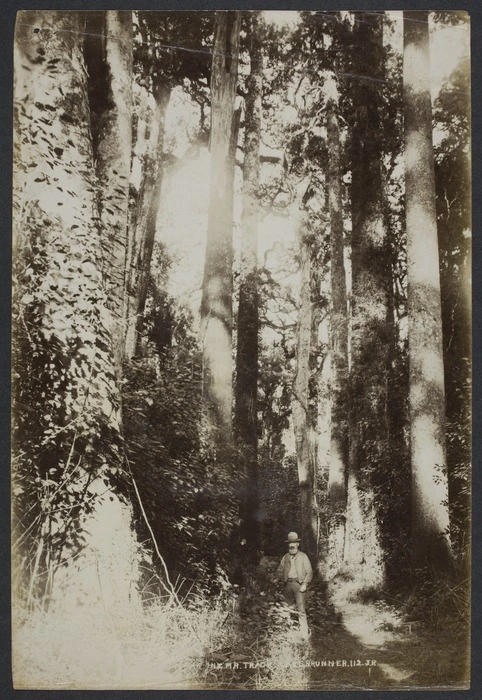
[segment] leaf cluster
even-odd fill
[[[180,576],[187,584],[214,590],[219,578],[219,569],[230,570],[230,537],[237,515],[237,496],[225,457],[215,453],[207,440],[203,421],[201,395],[201,354],[198,348],[181,342],[173,347],[163,349],[162,354],[151,353],[150,357],[138,358],[126,365],[123,389],[124,433],[127,457],[139,490],[142,504],[162,555],[172,576]],[[143,541],[151,538],[138,502],[133,494],[136,527]]]

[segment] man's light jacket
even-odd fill
[[[297,579],[300,584],[304,583],[308,585],[312,579],[313,575],[312,567],[308,557],[304,552],[298,551],[294,558],[294,562],[297,574]],[[288,579],[291,565],[291,555],[287,552],[282,559],[278,571],[283,577],[283,582],[286,583]]]

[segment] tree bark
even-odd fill
[[[432,114],[430,90],[429,39],[428,12],[404,12],[404,105],[407,254],[409,328],[410,433],[412,476],[412,560],[415,568],[427,566],[433,570],[445,571],[451,559],[451,548],[449,536],[448,491],[446,466],[444,372],[440,291],[439,255],[437,233],[432,135]]]
[[[297,337],[296,373],[293,385],[292,414],[296,445],[300,502],[301,534],[304,550],[310,557],[317,558],[317,534],[316,515],[314,505],[314,487],[316,452],[309,406],[310,357],[312,337],[311,261],[311,249],[307,236],[307,211],[302,209],[300,213],[299,227],[301,279],[300,302]]]
[[[346,501],[346,482],[348,471],[349,443],[347,414],[348,410],[348,316],[346,280],[344,257],[344,233],[342,201],[340,154],[340,135],[336,103],[331,99],[327,106],[327,133],[328,161],[327,180],[330,221],[331,271],[330,353],[331,357],[331,429],[328,491],[330,507],[330,549],[333,556],[335,568],[343,559],[344,535],[344,524]]]
[[[232,298],[233,284],[232,273],[233,251],[232,236],[233,230],[232,187],[234,163],[229,157],[232,134],[237,75],[239,43],[240,13],[218,11],[216,17],[211,84],[211,177],[208,222],[208,229],[201,308],[201,336],[203,348],[203,399],[209,429],[216,444],[221,448],[232,441]]]
[[[51,601],[61,592],[81,591],[80,557],[66,567],[60,565],[71,557],[78,532],[85,532],[85,554],[98,546],[99,563],[107,580],[105,551],[86,526],[86,520],[101,515],[107,502],[97,498],[104,478],[119,514],[124,510],[127,516],[117,533],[130,537],[129,509],[122,506],[112,486],[111,473],[121,466],[120,397],[112,340],[115,327],[109,302],[110,284],[105,284],[103,259],[89,105],[87,72],[83,54],[84,18],[80,12],[19,12],[16,30],[16,157],[20,166],[16,168],[15,229],[17,233],[16,292],[30,347],[27,372],[16,391],[26,391],[30,397],[33,429],[40,431],[29,445],[39,476],[30,503],[43,503],[39,514],[40,542],[44,542],[41,575],[49,581]],[[101,435],[113,448],[102,453],[98,447]],[[92,589],[84,578],[93,604],[101,592]],[[133,569],[126,574],[131,584],[135,576]],[[15,326],[15,337],[21,337],[21,325]],[[57,583],[63,571],[65,590]],[[117,593],[123,588],[119,576]]]
[[[243,191],[241,229],[241,255],[237,341],[235,410],[236,435],[241,453],[242,465],[246,482],[241,512],[247,546],[252,553],[259,550],[260,542],[257,450],[258,444],[257,401],[258,362],[258,239],[260,162],[259,158],[261,133],[263,60],[258,27],[258,13],[252,12],[251,17],[251,45],[250,49],[251,71],[246,85],[244,158],[243,171]]]
[[[108,305],[114,319],[113,337],[117,366],[120,373],[124,349],[124,301],[128,213],[132,139],[133,23],[132,12],[108,11],[87,14],[84,49],[87,69],[89,74],[89,93],[94,156],[98,181],[102,194],[98,201],[102,235],[101,240],[103,256],[103,278],[108,297]]]
[[[384,75],[383,62],[383,19],[370,14],[359,13],[356,17],[354,40],[358,48],[355,53],[353,71],[357,76],[354,92],[354,113],[351,138],[352,186],[352,280],[351,309],[350,426],[350,458],[345,557],[349,566],[363,567],[368,585],[382,585],[384,577],[376,506],[372,487],[381,479],[389,458],[387,418],[387,389],[388,363],[392,330],[389,325],[389,308],[391,273],[381,167],[382,163],[381,134],[381,84]]]
[[[131,359],[139,348],[142,332],[142,318],[146,302],[161,194],[163,177],[164,128],[166,112],[170,101],[171,89],[169,84],[160,81],[155,84],[153,92],[155,103],[155,108],[151,125],[150,146],[146,154],[143,174],[138,196],[135,215],[130,226],[126,262],[126,273],[125,330],[126,357]]]
[[[156,106],[156,120],[158,124],[158,136],[156,146],[155,164],[151,175],[152,181],[147,183],[143,191],[144,198],[146,194],[146,186],[149,191],[149,200],[142,202],[141,207],[141,216],[137,223],[140,228],[141,243],[135,266],[138,277],[137,282],[136,341],[137,349],[142,338],[143,316],[147,297],[159,210],[164,172],[163,167],[164,129],[165,118],[170,99],[171,91],[170,87],[164,83],[155,86],[154,95]]]

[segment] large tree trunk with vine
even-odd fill
[[[164,133],[165,118],[170,99],[171,89],[169,84],[160,80],[155,83],[153,90],[155,106],[150,127],[149,146],[145,154],[142,179],[139,190],[134,214],[131,221],[126,260],[126,299],[125,303],[126,357],[131,358],[139,348],[142,336],[143,317],[148,289],[163,179]]]
[[[88,81],[93,149],[98,182],[102,195],[98,200],[101,229],[101,241],[104,260],[103,277],[108,299],[108,305],[114,320],[113,337],[117,365],[120,373],[124,349],[124,312],[127,233],[132,137],[133,23],[132,11],[108,11],[87,14],[84,48],[86,64],[89,75]]]
[[[297,336],[296,375],[293,384],[292,411],[293,425],[295,434],[300,504],[301,538],[304,551],[315,560],[317,556],[317,530],[314,497],[314,484],[316,469],[316,444],[309,405],[310,393],[310,359],[313,321],[312,314],[311,282],[312,254],[308,236],[307,211],[301,207],[299,215],[299,240],[301,281]],[[303,207],[300,200],[299,205]]]
[[[354,55],[353,73],[358,76],[354,90],[355,107],[351,135],[352,189],[352,282],[350,406],[350,450],[347,504],[347,525],[345,541],[345,560],[349,567],[360,573],[360,580],[371,586],[384,584],[384,577],[377,507],[374,498],[374,487],[383,477],[383,472],[388,468],[389,452],[387,421],[387,389],[388,363],[392,333],[389,313],[391,281],[391,272],[382,177],[381,122],[381,87],[383,76],[383,18],[361,13],[355,18],[354,39],[359,49]]]
[[[330,510],[330,561],[335,570],[342,564],[345,532],[346,486],[349,452],[347,411],[348,407],[348,316],[346,280],[344,257],[344,236],[342,192],[340,156],[340,133],[336,102],[331,98],[327,106],[327,133],[328,161],[327,180],[330,223],[331,273],[330,353],[331,361],[331,379],[330,384],[331,414],[330,464],[329,471],[328,490]]]
[[[240,20],[240,12],[216,12],[216,18],[211,83],[211,175],[207,240],[201,309],[201,336],[203,351],[203,398],[208,425],[214,443],[222,449],[232,441],[232,302],[233,280],[232,274],[233,248],[232,240],[233,230],[232,188],[234,161],[229,157],[232,132],[237,78]]]
[[[91,604],[102,595],[92,571],[81,573],[80,557],[74,563],[72,555],[83,548],[85,553],[97,551],[105,596],[109,587],[108,558],[115,553],[114,529],[110,544],[84,529],[86,520],[101,522],[119,516],[117,539],[130,540],[130,511],[122,507],[112,487],[112,476],[123,465],[120,431],[120,401],[113,344],[115,324],[109,305],[110,284],[105,284],[101,229],[99,219],[86,68],[82,46],[85,30],[82,12],[19,12],[16,31],[15,146],[16,163],[14,225],[16,237],[14,323],[14,364],[19,368],[14,390],[14,452],[20,456],[13,476],[14,494],[17,478],[22,485],[17,490],[14,542],[24,541],[17,554],[29,561],[28,570],[18,572],[19,596],[26,595],[30,604],[45,605],[72,590],[75,597],[84,589]],[[125,583],[125,599],[134,574],[124,562],[119,562],[117,594]],[[112,496],[111,506],[97,496],[105,490]],[[131,580],[120,581],[120,572]],[[93,558],[87,566],[96,566]]]
[[[257,453],[258,441],[257,401],[258,359],[258,221],[259,217],[260,149],[262,101],[262,78],[263,68],[261,44],[258,27],[258,13],[251,13],[251,72],[246,84],[244,157],[243,170],[243,204],[241,226],[241,257],[237,335],[235,414],[235,430],[241,453],[243,475],[246,481],[241,509],[242,528],[250,553],[255,555],[260,546],[258,475]]]
[[[451,548],[449,534],[448,490],[446,468],[444,374],[440,290],[439,256],[437,232],[432,134],[432,115],[430,89],[429,41],[428,12],[404,12],[404,104],[407,254],[409,331],[410,396],[410,430],[412,481],[412,559],[414,568],[428,567],[433,571],[446,571],[451,559]]]

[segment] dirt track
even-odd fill
[[[296,614],[290,612],[283,602],[279,587],[240,595],[239,609],[233,612],[233,644],[215,652],[208,659],[205,681],[214,687],[272,689],[385,689],[444,688],[465,688],[464,641],[449,631],[431,631],[420,621],[408,621],[392,606],[380,601],[358,602],[349,581],[337,581],[328,586],[315,577],[309,596],[307,607],[311,634],[308,642],[301,641],[297,627]]]

